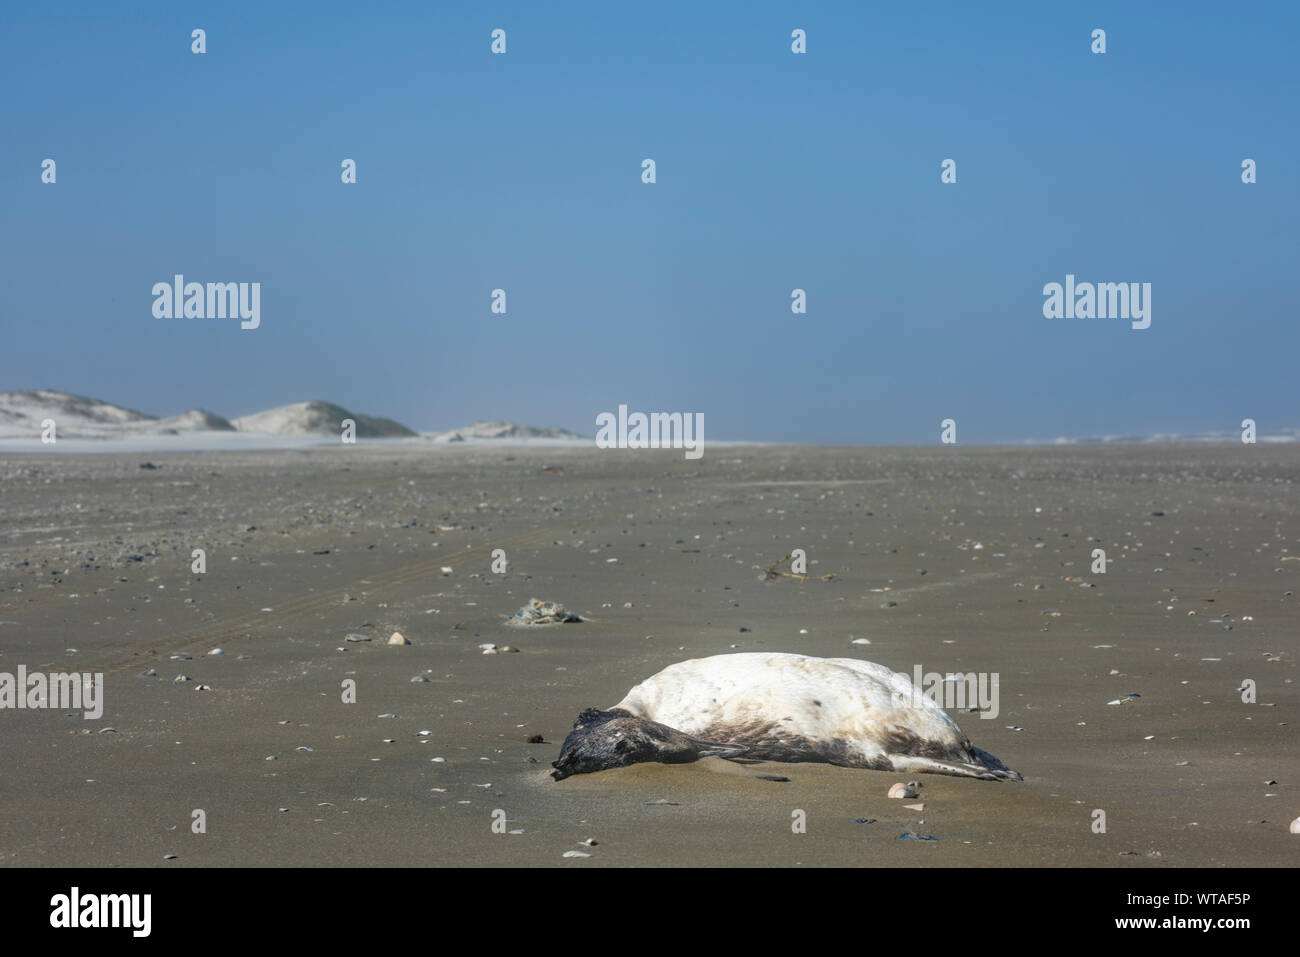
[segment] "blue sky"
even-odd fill
[[[432,430],[496,417],[593,433],[596,414],[617,409],[704,412],[707,438],[864,444],[937,442],[941,418],[956,418],[962,443],[1107,434],[1232,429],[1251,416],[1261,429],[1300,425],[1295,379],[1300,340],[1294,308],[1299,236],[1297,4],[587,3],[240,4],[236,3],[71,4],[0,6],[0,81],[3,85],[0,391],[53,387],[165,415],[201,406],[230,417],[313,397]],[[261,281],[261,328],[246,332],[229,320],[155,319],[151,287],[178,272],[191,281]],[[1152,323],[1044,319],[1042,286],[1070,273],[1086,281],[1152,283]],[[793,288],[807,289],[808,315],[790,313]],[[491,289],[507,290],[507,315],[490,313]],[[490,32],[507,30],[507,54],[491,55]],[[207,30],[207,54],[189,52],[194,27]],[[808,54],[790,53],[793,28],[807,31]],[[357,184],[340,183],[342,159],[357,160]],[[1258,184],[1240,182],[1244,157],[1258,163]],[[1107,53],[1090,53],[1092,29],[1106,29]],[[943,159],[957,161],[957,184],[939,182]],[[57,183],[41,183],[41,160],[56,159]],[[641,161],[656,160],[657,183],[641,183]]]

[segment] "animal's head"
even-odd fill
[[[719,744],[696,739],[656,722],[635,716],[621,709],[606,711],[586,709],[579,716],[572,730],[563,743],[559,757],[553,764],[552,778],[558,781],[575,774],[587,773],[649,761],[668,763],[687,763],[710,755],[731,756],[742,753],[745,749],[741,746]]]

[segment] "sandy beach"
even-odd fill
[[[361,444],[356,446],[192,453],[2,454],[0,466],[0,671],[103,673],[104,714],[28,709],[0,711],[0,863],[23,866],[407,865],[412,866],[1171,866],[1294,866],[1300,842],[1286,828],[1300,813],[1296,670],[1299,446],[1135,445],[1022,448],[713,447],[697,462],[680,453],[518,445]],[[614,705],[631,686],[675,661],[740,650],[864,658],[896,669],[998,673],[1000,714],[952,713],[974,742],[1024,774],[1019,784],[921,775],[920,811],[885,796],[900,774],[811,764],[646,764],[553,782],[547,772],[580,709]],[[560,601],[584,622],[517,628],[505,619],[532,597]],[[808,553],[808,577],[763,580],[763,570],[796,547]],[[1110,559],[1105,575],[1091,571],[1096,547]],[[482,654],[482,644],[513,645],[519,653]],[[505,550],[506,574],[492,572],[493,549]],[[192,572],[193,549],[205,550],[206,572]]]

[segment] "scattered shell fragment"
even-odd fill
[[[349,642],[367,642],[372,641],[372,637],[354,633],[350,633],[345,636],[345,640]]]
[[[913,804],[904,805],[904,808],[919,811],[924,811],[927,806],[923,803],[919,803]]]
[[[394,632],[389,638],[387,642],[388,645],[409,645],[410,641],[403,636],[400,632]]]
[[[563,852],[563,858],[588,858],[592,856],[591,854],[584,852],[573,850]]]
[[[1290,823],[1289,828],[1290,833],[1295,834],[1300,834],[1300,816]]]
[[[212,649],[207,652],[207,655],[212,656],[218,656],[224,654],[224,650],[218,647]]]
[[[888,797],[893,799],[916,798],[918,795],[914,788],[908,785],[901,783],[896,783],[888,790]]]

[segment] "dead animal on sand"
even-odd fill
[[[1024,778],[992,755],[972,745],[952,718],[928,696],[916,695],[910,678],[875,663],[847,658],[826,659],[786,653],[742,653],[678,662],[636,686],[616,706],[606,711],[590,708],[581,712],[552,767],[554,780],[642,762],[687,763],[710,756],[791,762],[818,762],[853,768],[935,773],[992,780]]]

